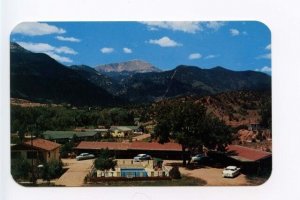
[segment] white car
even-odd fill
[[[139,162],[145,160],[151,160],[151,156],[146,154],[139,154],[133,158],[134,163],[135,162]]]
[[[200,161],[207,156],[204,155],[202,154],[198,154],[196,155],[191,158],[191,162],[196,162]]]
[[[223,170],[222,175],[225,179],[226,177],[233,178],[240,174],[240,170],[242,169],[235,166],[228,166]]]
[[[80,160],[91,159],[96,157],[92,154],[86,153],[82,153],[78,156],[76,156],[76,160],[78,160],[78,161]]]

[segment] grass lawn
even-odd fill
[[[183,175],[181,179],[164,180],[152,181],[115,181],[96,183],[87,184],[84,186],[202,186],[206,185],[206,181],[200,179],[184,176]]]

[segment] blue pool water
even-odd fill
[[[121,176],[124,177],[147,177],[147,171],[146,173],[145,169],[141,168],[124,168],[126,169],[121,169]]]

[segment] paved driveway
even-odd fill
[[[188,169],[183,167],[179,167],[180,172],[184,175],[196,178],[199,178],[206,181],[208,186],[236,186],[251,185],[251,183],[249,182],[244,174],[240,174],[240,175],[234,178],[224,178],[222,177],[222,173],[223,169],[216,168],[210,167],[204,167],[196,169]],[[165,161],[165,163],[178,163],[178,165],[181,165],[182,161]]]
[[[84,183],[84,179],[85,177],[89,172],[92,166],[94,159],[78,161],[75,159],[62,159],[62,162],[67,166],[65,167],[69,169],[55,182],[55,185],[74,186],[82,186]]]

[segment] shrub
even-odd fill
[[[113,171],[115,167],[117,163],[117,162],[113,160],[114,159],[110,157],[110,153],[108,149],[101,149],[100,154],[99,152],[99,157],[94,161],[94,165],[96,169],[101,170],[106,170],[113,169]]]
[[[63,172],[63,163],[60,161],[56,160],[52,160],[48,163],[45,163],[43,164],[42,175],[43,180],[51,181],[49,180],[59,177]]]
[[[110,158],[104,158],[101,157],[97,158],[94,162],[95,168],[99,170],[106,170],[113,169],[113,171],[117,163],[115,162],[117,161],[115,161]]]
[[[179,170],[178,166],[174,166],[174,168],[173,166],[169,173],[170,177],[173,179],[181,179],[181,174]]]
[[[29,163],[25,158],[21,157],[13,160],[12,159],[11,168],[11,173],[13,177],[15,180],[22,179],[22,178],[25,179],[29,177],[29,173],[31,169],[31,165]]]

